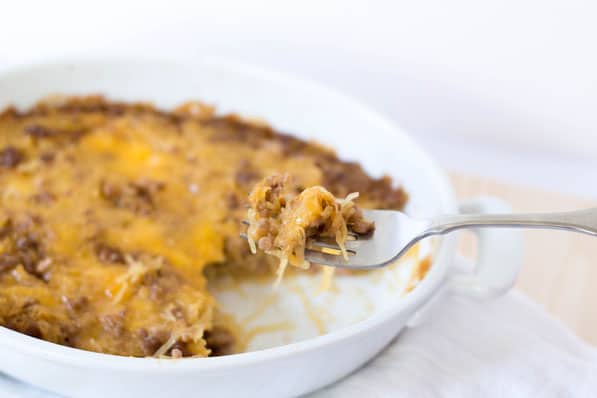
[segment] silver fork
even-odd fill
[[[408,251],[417,242],[427,237],[446,234],[459,229],[492,227],[515,228],[557,229],[583,233],[597,237],[597,208],[555,213],[499,214],[462,214],[438,216],[430,220],[416,220],[399,211],[385,210],[363,210],[365,219],[375,221],[375,231],[369,236],[350,235],[355,237],[345,243],[349,255],[347,261],[340,253],[338,246],[329,242],[315,241],[306,252],[306,259],[310,262],[318,264],[343,268],[364,269],[382,267],[394,262]],[[338,254],[331,254],[329,248]],[[240,234],[246,239],[246,234]]]

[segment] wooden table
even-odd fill
[[[524,232],[525,242],[525,250],[522,268],[516,287],[542,306],[555,317],[559,319],[587,342],[597,346],[597,240],[593,237],[560,231],[529,230]],[[481,195],[491,195],[501,198],[510,203],[515,211],[552,211],[569,210],[597,206],[597,200],[591,201],[565,195],[501,183],[482,178],[455,174],[451,176],[457,195],[461,200]]]

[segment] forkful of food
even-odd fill
[[[435,235],[441,235],[467,228],[530,228],[567,230],[597,236],[597,208],[556,213],[498,214],[458,214],[442,215],[426,220],[412,218],[400,211],[359,209],[354,202],[359,193],[354,193],[341,200],[321,186],[310,187],[297,194],[289,188],[290,176],[274,175],[259,182],[249,195],[248,218],[242,222],[249,228],[241,236],[247,240],[253,253],[261,250],[280,259],[279,278],[288,264],[305,269],[312,263],[334,267],[357,269],[368,269],[382,267],[395,262],[420,240]]]

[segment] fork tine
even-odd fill
[[[334,251],[338,251],[341,255],[341,250],[339,246],[336,244],[332,244],[324,242],[318,241],[313,241],[315,242],[311,242],[307,249],[308,250],[321,251],[317,249],[329,249]],[[351,255],[357,254],[356,253],[356,251],[349,248],[346,248],[347,253]],[[331,253],[325,253],[328,254],[333,254]]]
[[[342,255],[340,248],[336,245],[318,241],[312,243],[310,247],[305,249],[305,259],[311,263],[316,264],[338,267],[344,267],[353,268],[350,264],[350,260],[346,261]],[[357,256],[357,251],[347,248],[347,251],[350,257]],[[248,241],[248,237],[246,233],[241,233],[240,237]],[[330,252],[331,249],[334,253]]]
[[[390,264],[403,254],[422,237],[422,233],[428,225],[429,221],[412,219],[403,213],[390,210],[363,210],[364,218],[375,222],[375,232],[365,236],[359,236],[356,240],[347,239],[345,245],[350,255],[347,261],[341,254],[340,249],[332,240],[323,242],[319,241],[313,242],[305,253],[305,259],[312,263],[352,269],[368,269],[381,267]],[[247,234],[240,234],[244,239],[248,239]],[[357,236],[352,231],[349,236]]]

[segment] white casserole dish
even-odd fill
[[[27,382],[67,396],[105,397],[158,396],[249,396],[270,397],[295,396],[309,392],[335,381],[359,367],[386,346],[405,325],[415,325],[428,305],[447,291],[477,297],[491,297],[505,292],[513,283],[518,269],[520,248],[516,235],[502,231],[486,231],[480,234],[478,265],[470,274],[456,275],[450,267],[455,250],[454,236],[447,237],[438,242],[434,252],[432,265],[425,279],[408,295],[382,293],[365,277],[354,282],[375,305],[363,321],[346,320],[330,327],[327,334],[312,338],[313,332],[305,329],[290,338],[291,344],[226,357],[171,360],[147,358],[130,358],[87,352],[42,341],[0,327],[0,370]],[[343,158],[357,160],[372,174],[388,173],[405,186],[411,198],[406,212],[422,217],[459,211],[447,178],[429,157],[399,128],[355,101],[306,81],[225,61],[207,59],[200,62],[170,62],[162,60],[98,57],[72,59],[0,69],[0,108],[10,104],[26,106],[48,94],[78,94],[101,93],[112,99],[153,101],[158,106],[168,108],[189,99],[199,99],[214,103],[221,112],[232,111],[265,119],[276,128],[303,138],[315,139],[336,149]],[[504,208],[498,201],[485,199],[464,206],[465,211],[496,211]],[[349,314],[353,308],[349,296],[340,294],[333,310]],[[277,344],[260,343],[255,349]]]

